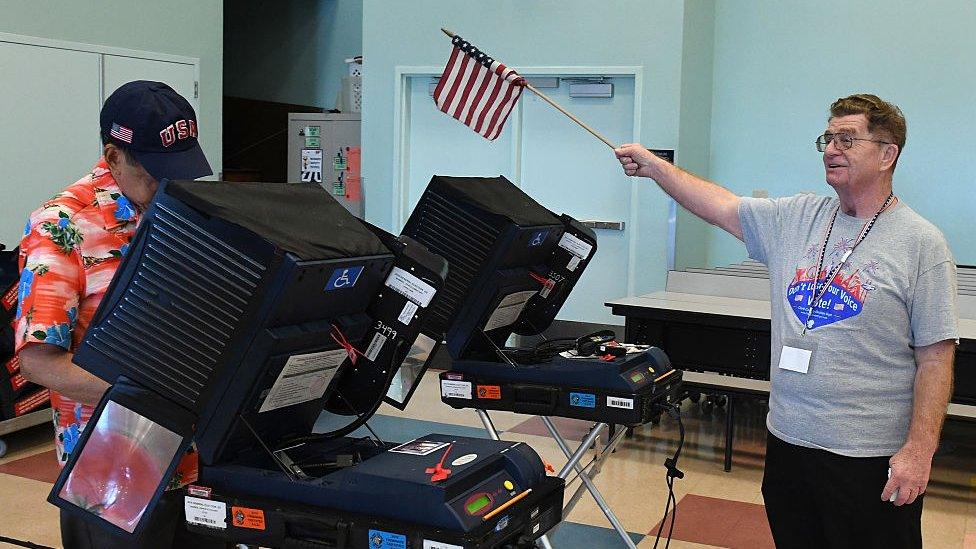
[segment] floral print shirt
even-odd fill
[[[14,323],[17,351],[30,344],[42,343],[56,345],[70,352],[79,345],[135,233],[139,218],[136,208],[121,192],[103,157],[89,174],[49,200],[30,215],[21,240],[19,262],[21,277],[18,289],[18,306]],[[56,436],[56,451],[60,465],[64,466],[93,411],[93,407],[76,402],[51,390]],[[197,476],[197,457],[191,452],[181,461],[170,487],[178,487],[195,481]]]

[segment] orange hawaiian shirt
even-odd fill
[[[123,195],[102,157],[89,174],[49,200],[31,214],[21,239],[19,262],[21,277],[18,289],[18,307],[14,321],[17,352],[29,344],[42,343],[56,345],[70,352],[79,345],[134,235],[140,216],[134,205]],[[51,396],[56,434],[56,452],[61,467],[65,464],[93,412],[93,407],[79,403],[52,391]],[[196,454],[191,452],[179,464],[170,487],[177,487],[196,481],[198,469]]]

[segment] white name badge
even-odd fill
[[[817,344],[814,339],[807,337],[801,338],[784,338],[783,345],[778,368],[803,373],[808,373],[812,358],[817,348]]]

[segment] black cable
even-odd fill
[[[521,348],[510,351],[518,364],[537,364],[546,362],[563,352],[575,349],[579,350],[594,337],[615,337],[611,331],[601,330],[579,337],[567,337],[544,339],[531,348]]]
[[[33,549],[54,549],[54,548],[47,546],[36,544],[31,542],[23,541],[11,538],[0,536],[0,542],[6,543],[22,547]]]
[[[673,533],[677,510],[677,502],[674,493],[674,480],[683,478],[684,473],[676,467],[683,445],[685,437],[685,428],[681,419],[680,408],[678,404],[659,404],[658,407],[663,409],[668,415],[677,421],[679,428],[679,440],[677,448],[673,456],[665,460],[666,474],[666,481],[669,491],[664,514],[655,539],[654,549],[656,549],[660,540],[669,511],[671,511],[671,520],[665,548],[668,549]]]
[[[299,443],[303,443],[321,441],[342,437],[354,431],[366,423],[377,411],[384,401],[385,390],[374,403],[370,410],[364,413],[359,413],[350,406],[350,410],[357,415],[356,419],[343,427],[329,432],[314,434],[292,438],[279,443],[279,448]],[[394,368],[391,363],[384,386],[388,387],[392,382],[399,368]],[[394,358],[398,356],[399,350],[402,345],[403,341],[398,341],[392,355]],[[348,401],[342,394],[337,392],[338,396],[349,405]]]

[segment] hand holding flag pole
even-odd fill
[[[443,32],[451,38],[455,48],[434,93],[434,101],[440,109],[473,129],[482,136],[492,140],[497,138],[508,115],[521,95],[521,88],[527,88],[611,148],[616,149],[616,145],[527,82],[515,71],[491,58],[447,29],[441,28]]]

